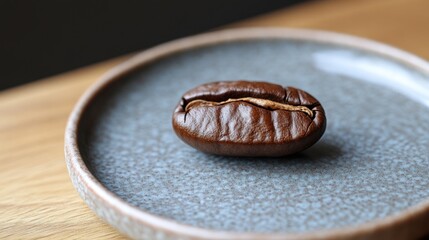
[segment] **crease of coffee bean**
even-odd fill
[[[306,106],[301,105],[295,106],[297,105],[292,105],[285,103],[281,103],[266,99],[257,98],[249,97],[244,97],[246,98],[230,99],[223,101],[219,102],[202,100],[200,99],[194,100],[188,103],[185,107],[185,122],[186,120],[186,115],[190,109],[201,106],[206,107],[225,105],[226,104],[236,102],[245,102],[253,105],[259,107],[269,110],[274,110],[297,111],[302,112],[311,118],[313,118],[314,114],[312,110]]]
[[[309,109],[313,111],[314,111],[316,110],[312,110],[316,107],[322,105],[318,102],[314,103],[310,105],[302,105],[305,106]],[[284,94],[283,101],[284,103],[289,102],[289,97],[287,89],[284,89]],[[299,99],[301,105],[302,102],[301,99]],[[313,116],[314,118],[314,113]]]

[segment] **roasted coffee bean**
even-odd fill
[[[325,131],[326,121],[324,110],[320,103],[308,93],[292,87],[283,87],[275,84],[264,82],[236,81],[225,82],[215,82],[202,85],[190,90],[184,94],[173,114],[173,127],[176,133],[184,142],[197,149],[204,152],[214,154],[232,156],[282,156],[292,154],[304,150],[318,141]]]

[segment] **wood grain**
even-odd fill
[[[86,88],[108,69],[129,57],[125,56],[60,75],[0,93],[0,239],[34,239],[38,238],[61,239],[124,239],[121,235],[100,220],[90,211],[79,197],[70,182],[64,162],[63,145],[64,130],[67,118],[74,104]],[[429,0],[345,0],[341,1],[329,0],[313,1],[290,8],[281,10],[231,25],[226,27],[273,26],[300,27],[329,30],[358,35],[390,44],[429,59],[429,32],[426,28],[429,24]]]

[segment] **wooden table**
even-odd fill
[[[65,166],[63,154],[63,134],[67,118],[74,104],[85,89],[110,68],[130,57],[126,56],[90,66],[2,92],[0,92],[0,238],[29,239],[45,237],[55,239],[71,238],[76,239],[88,239],[99,238],[120,239],[124,237],[99,219],[93,212],[88,209],[72,186]],[[357,35],[384,42],[414,53],[429,60],[429,0],[345,0],[341,1],[329,0],[318,0],[284,9],[228,26],[227,27],[270,26],[299,27],[329,30]]]

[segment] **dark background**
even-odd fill
[[[197,0],[127,0],[123,1],[69,0],[1,0],[0,8],[0,90],[45,77],[127,53],[139,50],[170,40],[208,30],[228,23],[276,9],[294,4],[304,0],[221,0],[217,1]]]

